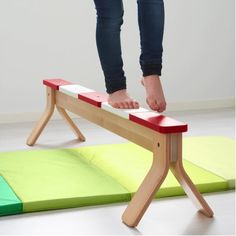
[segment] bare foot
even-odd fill
[[[166,108],[166,103],[163,91],[161,84],[160,79],[158,75],[150,75],[142,78],[141,82],[144,87],[145,87],[146,91],[146,101],[147,103],[151,109],[159,112],[163,112]]]
[[[115,108],[130,109],[138,109],[139,107],[139,103],[130,97],[127,92],[126,89],[122,89],[114,92],[110,94],[109,95],[108,100],[108,104]]]

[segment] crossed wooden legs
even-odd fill
[[[133,227],[137,226],[158,190],[166,177],[169,170],[170,169],[185,191],[188,196],[195,204],[202,213],[209,217],[213,217],[213,212],[186,173],[182,163],[182,133],[171,133],[169,134],[161,134],[154,137],[153,144],[153,159],[152,166],[135,194],[124,212],[122,216],[122,221],[127,225]],[[64,108],[57,106],[55,91],[47,86],[47,104],[46,109],[27,140],[27,145],[34,145],[36,141],[52,115],[56,106],[58,111],[81,141],[85,140],[84,136],[73,122],[66,112]]]
[[[186,173],[183,167],[182,160],[182,133],[178,133],[176,134],[169,134],[163,135],[162,140],[157,140],[154,142],[153,161],[152,165],[148,173],[123,214],[122,218],[123,222],[129,226],[133,227],[137,226],[142,217],[165,178],[170,168],[174,175],[181,185],[188,196],[194,203],[202,213],[209,217],[213,217],[213,212]]]
[[[47,103],[46,108],[43,114],[34,128],[31,133],[27,140],[27,145],[31,146],[34,145],[38,138],[48,122],[52,115],[54,111],[55,107],[55,102],[56,104],[55,97],[55,90],[54,90],[50,88],[48,86],[46,91],[47,93]],[[71,119],[64,109],[57,106],[56,107],[60,114],[65,120],[80,141],[85,141],[85,137],[84,136]]]
[[[172,147],[174,143],[174,147],[172,151],[172,161],[170,164],[170,168],[172,172],[183,188],[188,197],[190,198],[199,210],[201,212],[205,215],[209,217],[212,217],[214,213],[213,212],[207,203],[197,189],[185,171],[183,166],[182,159],[182,136],[181,134],[177,134],[174,136],[174,140],[172,140]]]

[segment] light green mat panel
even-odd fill
[[[129,143],[98,145],[94,146],[64,149],[36,150],[0,153],[0,174],[14,191],[23,204],[23,212],[28,212],[55,209],[67,208],[102,204],[129,201],[145,176],[151,165],[152,159],[152,153],[141,147],[133,143]],[[201,141],[197,138],[184,138],[184,158],[188,158],[184,162],[185,169],[197,187],[202,192],[207,192],[222,191],[232,188],[231,181],[234,175],[234,170],[231,164],[234,160],[233,153],[229,152],[226,157],[231,161],[224,162],[226,152],[225,147],[228,151],[228,142],[235,143],[232,140],[219,137],[221,145],[211,146],[215,141],[215,137],[204,137],[204,142],[210,149],[209,151],[204,144],[200,145]],[[157,193],[156,197],[183,195],[183,191],[174,177],[170,171],[161,188]],[[204,166],[204,162],[198,163],[192,156],[199,158],[196,153],[201,154],[202,161],[206,161],[204,158],[208,159],[208,165]],[[227,175],[222,175],[223,171],[218,173],[217,163],[225,163],[223,170],[226,170]],[[0,199],[1,197],[2,189],[0,185]],[[198,145],[193,144],[197,141]],[[1,214],[4,214],[4,208]]]
[[[133,195],[137,190],[151,166],[153,153],[133,143],[122,143],[124,144],[102,145],[78,148],[73,151],[78,152],[89,162],[103,170],[103,172],[114,179],[127,189]],[[201,193],[211,192],[229,189],[228,179],[219,176],[217,172],[213,172],[194,164],[187,160],[183,160],[184,166],[188,174]],[[161,187],[161,189],[157,192],[156,197],[161,197],[183,195],[184,192],[170,170],[168,175]],[[209,149],[207,153],[212,158],[220,152],[222,153],[224,149],[224,142],[221,146],[215,147],[213,150],[210,145],[211,151]],[[190,152],[190,157],[192,153],[197,158],[195,151],[204,155],[204,150],[207,150],[206,146],[203,151],[198,149],[204,145],[197,147]],[[226,164],[224,168],[233,175],[234,170],[231,165]],[[195,142],[195,139],[191,138],[187,144],[183,143],[183,150],[185,146]],[[225,155],[218,155],[218,161],[223,161]],[[222,138],[223,141],[234,143],[231,139]],[[215,140],[210,137],[209,136],[207,145]],[[234,155],[229,155],[228,159],[234,160]],[[211,164],[216,167],[216,160]],[[184,138],[184,140],[188,140],[190,138]],[[225,148],[229,148],[227,144]]]
[[[183,153],[184,158],[192,163],[201,167],[227,180],[230,188],[235,188],[235,140],[226,137],[216,136],[211,137],[191,137],[183,139],[183,144],[184,148]]]
[[[42,150],[24,151],[1,153],[0,156],[0,173],[8,182],[14,190],[17,195],[23,202],[23,211],[25,212],[76,207],[126,201],[130,200],[130,195],[127,190],[110,177],[94,166],[89,165],[78,153],[75,153],[69,149],[52,149],[50,150]]]

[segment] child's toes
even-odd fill
[[[139,103],[136,101],[134,101],[132,102],[133,106],[134,109],[138,109],[139,107]]]
[[[130,101],[126,101],[125,103],[124,101],[124,108],[127,109],[131,108],[131,106],[132,106]]]
[[[125,102],[120,102],[119,104],[119,108],[124,109],[128,106],[127,105]]]
[[[127,110],[128,109],[133,109],[133,104],[131,100],[128,104]]]
[[[147,103],[151,109],[156,111],[159,110],[159,107],[157,103],[156,104],[156,100],[152,99],[147,99]]]
[[[119,103],[117,102],[113,102],[115,103],[110,103],[111,106],[115,108],[119,108]]]
[[[159,112],[163,112],[166,108],[166,103],[164,102],[160,102],[159,107]]]

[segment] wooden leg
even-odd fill
[[[41,133],[51,117],[54,111],[55,105],[55,90],[54,90],[49,87],[46,88],[47,96],[47,103],[46,108],[43,114],[32,131],[30,135],[27,140],[27,145],[32,146],[34,145],[38,138]]]
[[[153,162],[151,167],[148,173],[127,207],[122,216],[122,221],[127,225],[133,227],[137,226],[138,224],[155,195],[155,194],[160,187],[166,176],[168,172],[169,168],[169,162],[167,144],[167,135],[165,135],[163,141],[155,142],[154,150],[153,155]]]
[[[62,108],[58,106],[56,106],[58,111],[60,114],[64,119],[67,123],[78,138],[81,141],[85,141],[85,137],[84,136],[79,129],[74,123],[65,110],[65,109]]]
[[[188,196],[202,213],[208,217],[212,217],[214,213],[213,212],[205,200],[192,182],[191,180],[185,171],[183,166],[182,159],[182,134],[176,134],[172,139],[172,148],[171,155],[172,153],[170,168],[172,172],[183,188],[185,192]]]

